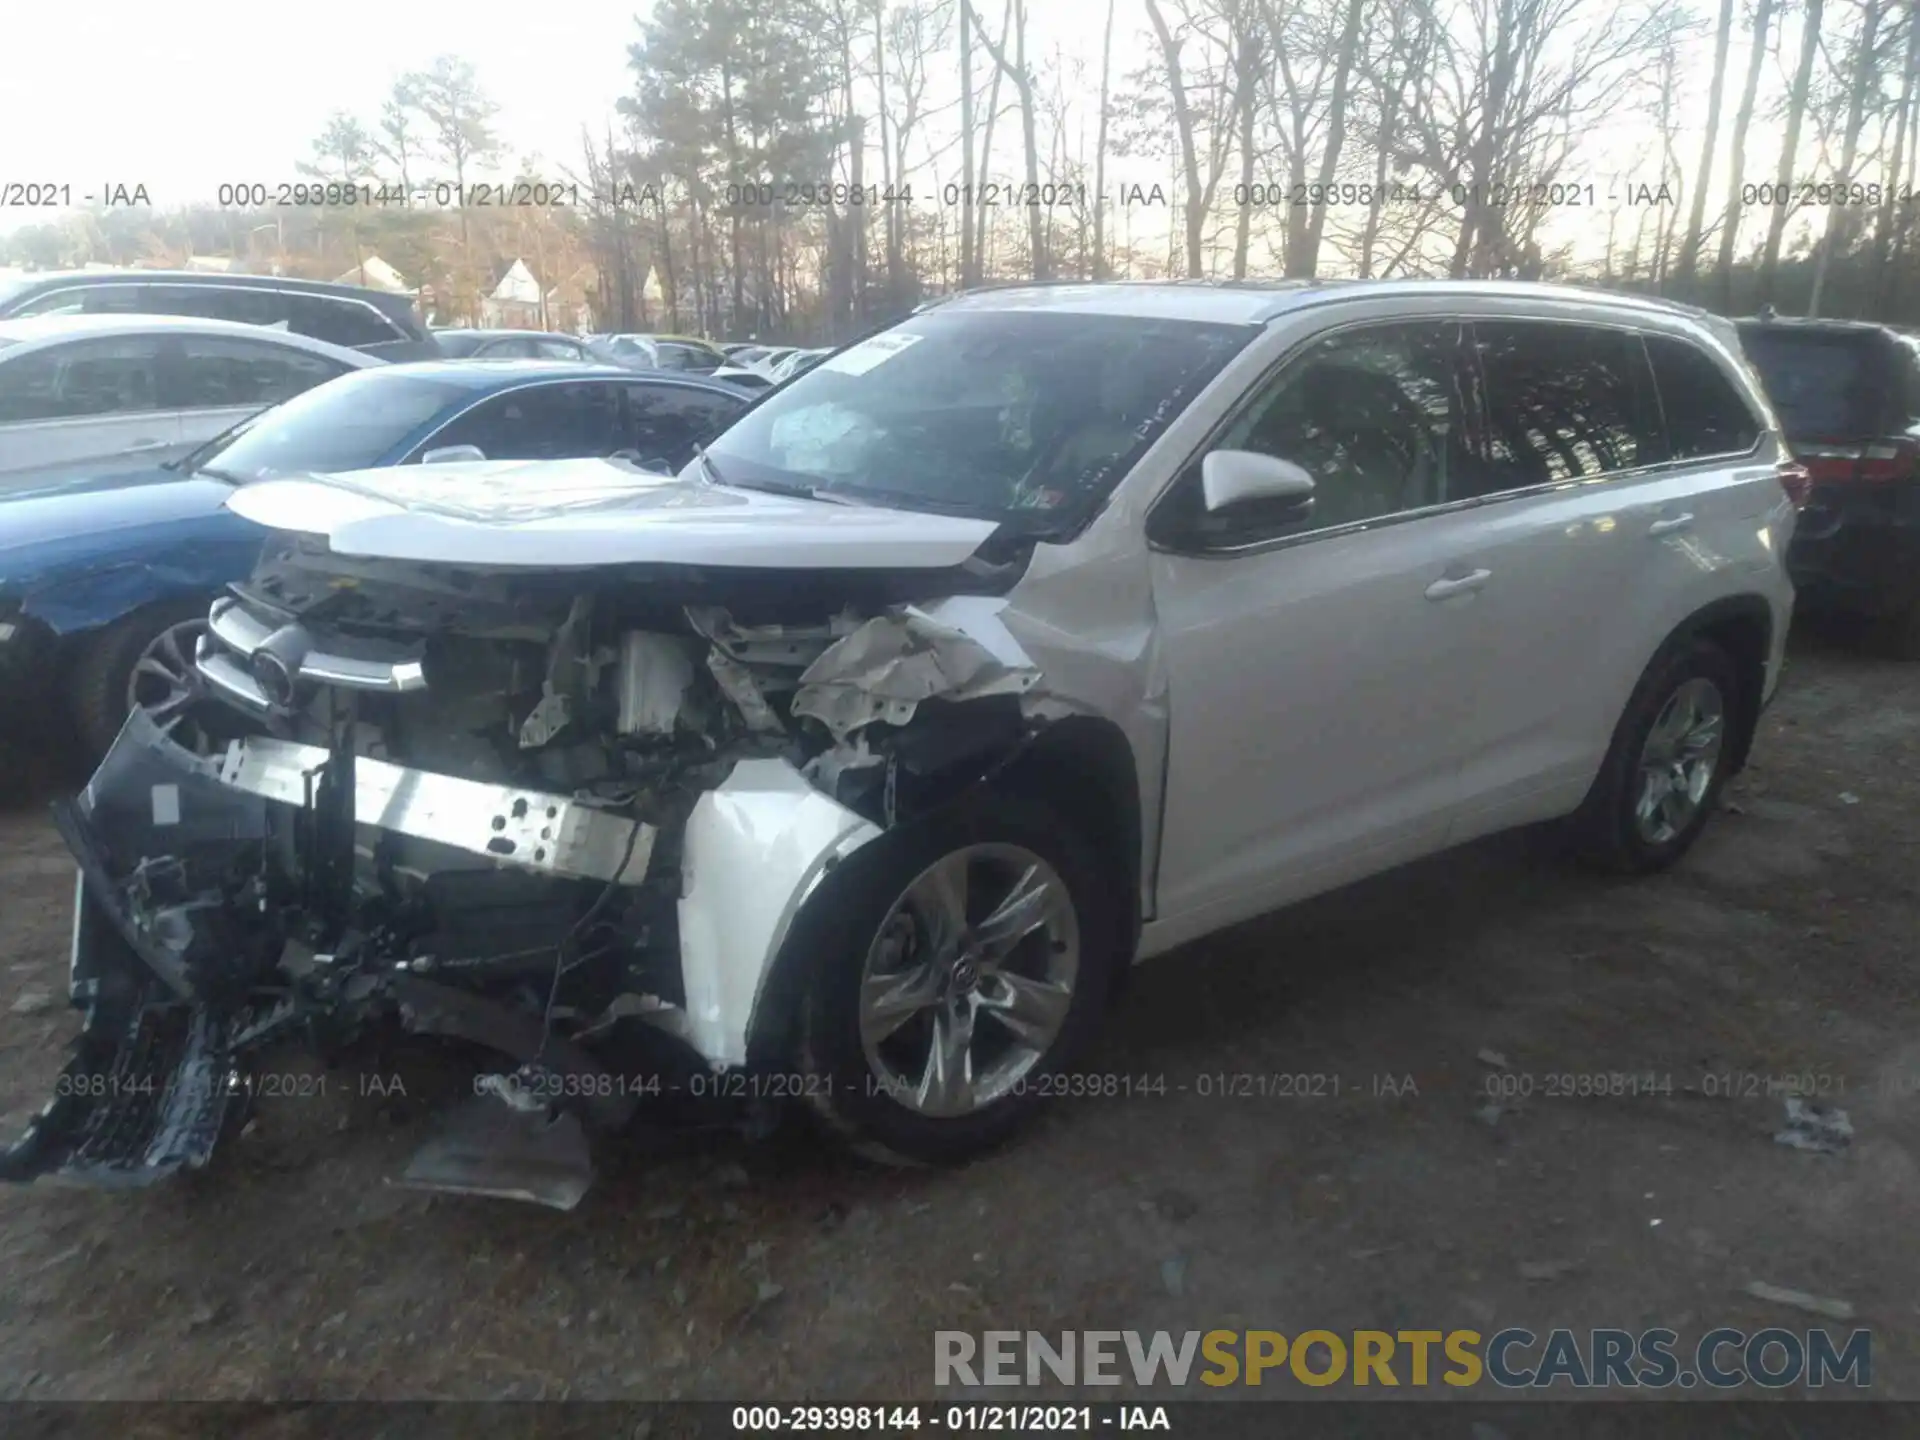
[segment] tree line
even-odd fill
[[[1920,152],[1920,0],[1092,0],[1076,47],[1043,43],[1028,0],[660,0],[627,47],[631,87],[613,114],[583,125],[578,156],[548,163],[514,155],[498,131],[498,108],[469,64],[447,55],[401,77],[374,116],[331,116],[299,171],[333,185],[452,188],[409,202],[105,211],[15,233],[2,252],[11,263],[149,262],[190,250],[268,258],[294,272],[338,274],[376,252],[425,289],[442,320],[470,319],[507,262],[519,257],[548,286],[582,274],[599,326],[832,342],[897,316],[928,295],[996,281],[1126,277],[1478,276],[1572,280],[1645,290],[1721,309],[1920,318],[1915,171]],[[503,177],[543,203],[476,203],[467,187]]]

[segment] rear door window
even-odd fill
[[[744,408],[747,401],[685,386],[632,384],[625,386],[625,405],[622,419],[625,447],[637,453],[643,461],[659,460],[676,470],[693,458],[693,445],[705,443],[732,422]]]
[[[1655,462],[1662,448],[1645,352],[1633,332],[1571,323],[1524,321],[1475,321],[1473,331],[1485,396],[1488,494],[1561,481],[1600,477]]]
[[[165,409],[159,399],[158,375],[161,340],[157,337],[137,336],[80,341],[31,352],[0,366],[0,423],[144,413]]]
[[[1889,380],[1881,347],[1872,331],[1847,332],[1755,324],[1740,326],[1742,346],[1759,375],[1790,441],[1858,441],[1881,433]]]
[[[571,383],[522,388],[487,401],[448,425],[428,442],[428,448],[476,445],[488,459],[537,460],[610,455],[626,445],[619,421],[619,398],[616,386],[593,383]]]
[[[162,361],[162,393],[166,408],[193,409],[271,406],[344,373],[347,367],[340,362],[284,345],[213,336],[185,336]]]
[[[1648,333],[1643,338],[1659,396],[1668,444],[1668,457],[1676,461],[1747,453],[1759,439],[1759,421],[1719,364],[1699,346],[1680,338]]]

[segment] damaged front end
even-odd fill
[[[715,1093],[714,1074],[784,1065],[773,981],[798,913],[829,870],[897,824],[1006,764],[1039,731],[1040,672],[998,619],[1010,574],[975,562],[954,571],[724,572],[649,566],[553,572],[344,557],[313,536],[273,546],[252,579],[214,606],[196,664],[206,704],[245,716],[244,737],[202,756],[136,711],[85,790],[56,813],[79,868],[70,993],[86,1020],[56,1097],[0,1161],[0,1177],[134,1185],[205,1164],[237,1112],[238,1078],[270,1047],[295,1039],[333,1055],[386,1028],[458,1039],[497,1058],[401,1183],[572,1206],[590,1182],[589,1136],[621,1130],[652,1095]]]

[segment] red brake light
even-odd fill
[[[1776,467],[1779,480],[1795,510],[1804,508],[1810,496],[1813,485],[1814,477],[1808,466],[1794,461],[1782,461]]]
[[[1894,481],[1914,474],[1916,455],[1911,443],[1903,439],[1894,442],[1869,445],[1864,450],[1854,477],[1862,481]]]

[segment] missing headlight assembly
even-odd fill
[[[640,1097],[702,1075],[816,1063],[822,1040],[808,1033],[812,962],[835,874],[863,851],[1016,761],[1047,724],[1027,702],[1046,691],[1041,673],[978,597],[963,620],[906,597],[938,578],[865,575],[840,591],[820,573],[741,577],[625,570],[550,573],[349,560],[302,540],[273,551],[253,580],[216,604],[196,661],[207,705],[241,736],[196,755],[136,711],[83,794],[59,807],[58,823],[79,865],[72,994],[88,1017],[73,1063],[144,1078],[120,1092],[62,1096],[0,1163],[0,1175],[138,1184],[205,1163],[229,1122],[227,1078],[279,1042],[345,1047],[384,1026],[459,1039],[497,1057],[468,1101],[409,1166],[402,1183],[572,1206],[591,1177],[589,1137],[623,1127]]]

